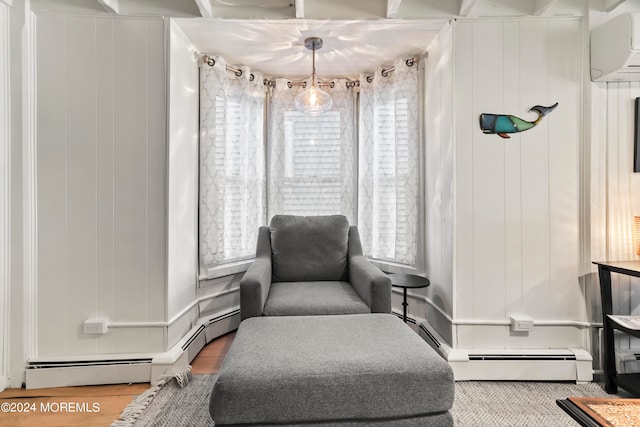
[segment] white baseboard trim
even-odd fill
[[[214,339],[238,328],[240,321],[240,307],[234,307],[220,313],[200,319],[197,323],[170,351],[156,355],[152,360],[151,383],[155,382],[162,374],[171,369],[176,369],[180,370],[187,367],[207,343]]]
[[[479,380],[551,381],[592,382],[593,378],[592,357],[586,350],[571,348],[541,349],[471,349],[451,348],[441,336],[426,322],[421,322],[419,328],[419,333],[452,367],[456,381]]]
[[[9,388],[9,382],[8,377],[2,376],[0,376],[0,392],[8,388]]]
[[[133,355],[90,355],[85,358],[78,356],[63,358],[58,357],[49,359],[40,358],[29,361],[26,371],[26,389],[89,385],[154,382],[164,373],[168,370],[178,370],[186,368],[208,342],[220,336],[237,329],[240,322],[240,312],[239,307],[234,307],[223,312],[200,319],[194,327],[176,344],[169,351],[152,355],[144,354],[137,357]]]

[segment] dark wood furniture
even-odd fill
[[[624,374],[617,374],[615,360],[614,331],[616,329],[635,337],[640,338],[640,330],[628,328],[615,320],[612,310],[611,272],[636,277],[640,277],[640,261],[618,261],[616,262],[594,262],[598,267],[602,305],[603,329],[604,337],[603,366],[605,381],[604,388],[607,393],[616,393],[618,386],[626,390],[635,395],[640,395],[640,373]]]
[[[399,287],[403,288],[403,320],[406,324],[407,312],[407,288],[422,288],[427,287],[431,284],[428,278],[411,274],[393,273],[395,274],[387,274],[391,280],[392,286]]]
[[[557,405],[561,408],[583,427],[601,427],[601,424],[596,421],[590,416],[586,413],[578,406],[569,399],[564,399],[560,400],[556,400]]]

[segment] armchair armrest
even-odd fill
[[[256,255],[255,261],[249,268],[241,280],[240,285],[240,302],[241,320],[251,317],[257,317],[262,316],[262,312],[270,289],[272,274],[271,245],[269,227],[261,226],[258,232]]]
[[[251,317],[257,317],[261,316],[271,283],[271,259],[266,257],[256,258],[256,259],[246,272],[240,283],[240,302],[241,320]]]
[[[391,282],[388,276],[372,264],[362,255],[357,255],[349,258],[349,270],[350,282],[358,294],[369,306],[372,313],[391,313]]]

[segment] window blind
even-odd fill
[[[204,270],[223,264],[253,257],[255,252],[258,228],[266,222],[265,215],[266,190],[263,127],[264,92],[261,78],[257,84],[247,79],[250,73],[245,69],[241,77],[226,71],[224,61],[219,58],[213,67],[205,66],[201,68],[201,155],[200,182],[200,249],[201,265]]]
[[[354,94],[342,81],[336,81],[334,89],[330,91],[334,101],[332,110],[319,116],[306,116],[295,109],[294,99],[299,90],[289,87],[284,80],[278,79],[271,99],[270,134],[269,194],[268,203],[269,217],[278,214],[309,215],[320,215],[343,214],[354,224],[355,188],[354,178],[355,174]]]
[[[394,73],[388,77],[382,77],[378,69],[372,82],[367,81],[365,75],[361,79],[361,96],[359,158],[358,199],[358,224],[365,254],[372,258],[416,267],[417,239],[419,168],[418,154],[419,150],[417,79],[417,71],[406,66],[403,61],[396,64]]]

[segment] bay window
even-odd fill
[[[224,60],[218,59],[213,67],[203,65],[201,73],[200,258],[202,272],[212,277],[218,267],[254,257],[258,226],[265,225],[274,214],[315,215],[342,214],[359,227],[364,251],[370,258],[415,268],[417,261],[420,171],[417,69],[398,61],[394,72],[383,76],[380,67],[373,76],[361,76],[359,92],[344,79],[333,79],[333,87],[325,89],[333,96],[333,110],[318,116],[306,116],[295,109],[294,98],[300,89],[285,79],[275,78],[267,96],[261,78],[248,79],[249,69],[243,70],[243,78],[225,70]]]

